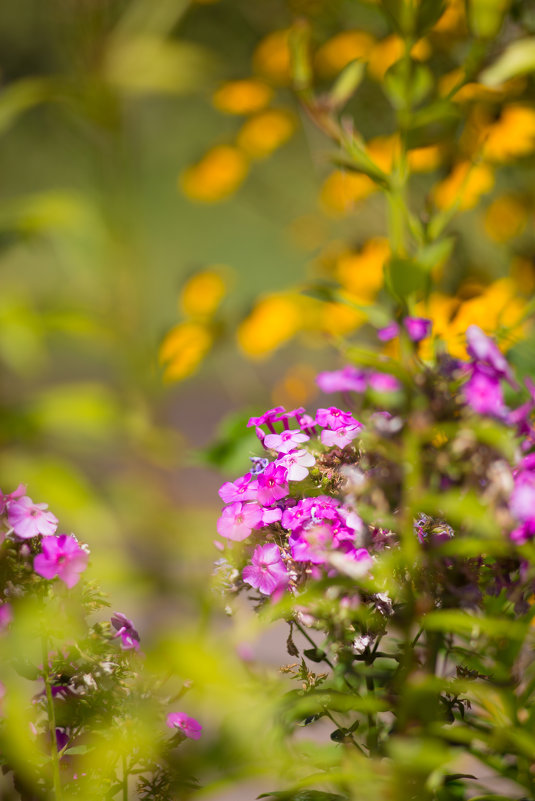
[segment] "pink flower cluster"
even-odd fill
[[[36,573],[46,579],[60,578],[70,589],[78,582],[80,575],[87,567],[88,553],[79,544],[74,535],[56,535],[58,520],[48,509],[48,504],[36,503],[26,494],[26,487],[21,484],[13,492],[6,494],[0,491],[0,513],[6,520],[9,529],[1,535],[1,542],[8,536],[13,536],[20,541],[40,537],[41,552],[34,557],[33,568]]]

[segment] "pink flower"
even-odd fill
[[[217,523],[217,530],[220,536],[236,541],[240,541],[245,540],[260,523],[262,518],[262,509],[255,503],[246,503],[236,502],[225,508]]]
[[[263,508],[262,513],[261,526],[267,526],[280,521],[282,518],[282,511],[278,506],[272,509]]]
[[[399,333],[399,325],[393,321],[386,326],[378,330],[377,333],[378,339],[383,342],[389,341],[396,337]]]
[[[287,476],[288,472],[286,468],[272,462],[258,478],[258,500],[260,504],[267,506],[285,497],[289,494],[289,490]]]
[[[511,383],[512,386],[517,386],[515,382],[510,368],[505,357],[493,341],[476,325],[470,325],[466,332],[467,346],[467,350],[471,357],[477,362],[483,363],[490,368],[493,373],[499,378],[504,378]]]
[[[415,342],[418,342],[430,336],[432,325],[432,321],[424,318],[410,317],[405,317],[403,323],[410,339]]]
[[[294,449],[300,444],[310,439],[309,436],[297,430],[286,430],[279,434],[270,434],[265,437],[263,441],[264,446],[270,449],[276,450],[277,452],[285,454]]]
[[[0,514],[2,514],[12,501],[21,497],[25,495],[26,491],[26,485],[19,484],[17,488],[12,492],[8,494],[5,494],[0,491]]]
[[[369,386],[374,390],[378,392],[392,392],[400,389],[400,383],[395,377],[387,373],[375,372],[377,373],[371,373],[368,377]]]
[[[4,603],[0,604],[0,631],[7,628],[11,622],[13,618],[11,605],[8,601]]]
[[[57,528],[58,520],[51,512],[47,511],[49,505],[42,503],[38,504],[34,504],[30,497],[25,496],[17,500],[11,501],[8,505],[8,521],[17,536],[24,539],[31,538],[40,534],[45,535],[53,535]]]
[[[195,719],[186,715],[185,713],[171,713],[167,715],[166,723],[169,728],[180,730],[187,738],[197,740],[201,737],[202,727],[200,723]]]
[[[255,550],[252,557],[251,564],[245,567],[242,574],[244,582],[257,589],[262,593],[266,595],[271,595],[276,589],[286,585],[288,578],[287,570],[282,560],[279,547],[275,544],[269,544],[262,546],[258,546]]]
[[[483,415],[490,415],[498,417],[502,416],[505,411],[502,392],[499,379],[491,375],[476,367],[468,382],[463,387],[464,395],[467,403],[475,411]]]
[[[140,637],[131,620],[128,619],[124,614],[115,612],[111,618],[111,623],[116,632],[114,636],[115,638],[119,637],[121,640],[121,648],[124,650],[139,650],[139,645]]]
[[[360,393],[364,392],[366,388],[366,372],[349,365],[340,370],[323,372],[319,374],[316,379],[316,383],[321,390],[326,393],[352,391]]]
[[[349,413],[341,410],[335,407],[329,407],[328,409],[322,408],[318,409],[316,416],[316,423],[323,427],[327,427],[334,430],[345,427],[352,426],[356,426],[361,427],[361,424]]]
[[[256,500],[257,481],[251,477],[250,472],[244,476],[239,478],[233,482],[227,482],[223,484],[219,490],[219,494],[224,503],[228,503],[240,501],[247,501]]]
[[[321,442],[328,447],[338,446],[340,448],[344,448],[352,442],[357,437],[363,427],[360,424],[356,426],[350,426],[333,430],[335,431],[324,429],[321,434]]]
[[[42,552],[34,558],[34,571],[46,579],[60,578],[70,589],[78,582],[80,575],[87,567],[88,555],[79,545],[74,536],[65,534],[58,537],[52,536],[44,536],[41,541]]]
[[[287,479],[290,481],[300,481],[307,477],[309,472],[308,468],[315,464],[315,457],[307,451],[303,450],[296,450],[289,453],[279,459],[278,464],[284,466],[288,471]]]

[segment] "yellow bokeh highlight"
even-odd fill
[[[243,353],[253,359],[261,359],[266,357],[276,349],[289,340],[297,333],[301,326],[302,318],[299,298],[286,294],[274,294],[263,297],[258,301],[249,315],[242,321],[237,330],[237,338],[239,346]]]
[[[179,307],[188,317],[210,317],[217,309],[225,295],[226,285],[220,271],[208,268],[193,275],[183,286],[179,298]]]
[[[272,88],[263,82],[255,79],[244,79],[225,83],[213,94],[213,104],[219,110],[226,113],[240,115],[246,115],[260,111],[271,101],[273,94]]]
[[[170,381],[177,381],[185,379],[195,372],[212,345],[213,339],[211,332],[201,323],[187,321],[177,325],[170,330],[161,344],[159,352],[159,360],[161,364],[165,364],[164,379]]]
[[[271,33],[260,42],[255,51],[253,57],[253,66],[255,71],[261,76],[267,80],[277,85],[288,85],[291,81],[289,37],[289,29],[283,29]]]
[[[505,162],[532,153],[535,149],[535,109],[519,104],[511,104],[503,109],[499,120],[488,127],[483,147],[483,156],[487,159],[494,162]]]
[[[274,405],[282,405],[286,408],[291,408],[307,404],[316,395],[318,391],[316,383],[316,370],[308,364],[296,364],[286,371],[282,379],[277,382],[273,388],[272,397]]]
[[[371,49],[368,56],[368,70],[371,76],[381,83],[388,69],[404,56],[405,46],[403,39],[396,34],[393,34],[375,43]],[[411,49],[410,54],[413,59],[420,61],[426,61],[430,56],[432,51],[429,43],[425,38],[417,41]]]
[[[427,172],[435,170],[442,162],[444,154],[444,149],[439,145],[430,145],[410,150],[407,155],[408,163],[411,170],[415,172]]]
[[[398,133],[390,136],[383,136],[377,137],[369,141],[366,145],[366,149],[369,155],[377,166],[385,173],[389,173],[392,169],[395,159],[399,157],[401,150],[400,139]]]
[[[442,34],[452,35],[464,33],[466,26],[465,0],[447,0],[446,9],[433,28],[433,31]]]
[[[378,237],[368,241],[359,252],[349,252],[341,255],[338,259],[336,265],[336,277],[340,283],[350,294],[355,302],[370,303],[383,285],[384,279],[384,266],[391,253],[388,240]]]
[[[449,175],[433,189],[433,195],[436,205],[442,209],[448,209],[455,205],[461,210],[467,210],[476,206],[481,196],[491,190],[494,184],[494,179],[492,171],[486,164],[473,164],[469,162],[461,162],[455,166]]]
[[[328,77],[333,77],[352,61],[358,59],[367,60],[375,41],[374,37],[367,33],[360,31],[352,30],[342,32],[334,36],[319,48],[315,56],[315,66],[321,76]]]
[[[327,177],[320,191],[320,201],[325,211],[333,216],[342,216],[353,210],[356,203],[363,200],[377,190],[376,184],[367,175],[340,170],[336,170]]]
[[[353,308],[343,303],[329,302],[322,304],[320,313],[319,324],[320,329],[333,336],[343,336],[353,331],[366,322],[366,318],[364,314],[358,310]]]
[[[269,109],[258,114],[246,121],[239,132],[237,138],[237,144],[249,157],[258,159],[265,158],[282,145],[291,137],[295,130],[295,120],[293,115],[285,110]]]
[[[198,163],[187,168],[180,177],[179,184],[184,194],[191,200],[206,203],[214,203],[225,199],[234,193],[244,180],[248,172],[248,161],[244,153],[238,148],[228,145],[218,145],[209,150]]]
[[[512,195],[504,195],[495,199],[489,206],[486,211],[484,221],[485,230],[489,238],[499,243],[507,242],[514,237],[520,235],[526,226],[527,220],[527,212],[525,207],[521,201]]]

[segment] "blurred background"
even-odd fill
[[[311,21],[315,80],[321,94],[354,58],[366,65],[361,84],[348,109],[376,164],[388,173],[396,147],[396,125],[385,73],[401,57],[400,40],[378,3],[361,0],[62,0],[21,0],[0,6],[0,230],[1,486],[6,493],[24,481],[34,502],[47,502],[65,529],[91,545],[93,574],[149,641],[160,629],[201,618],[207,608],[203,591],[214,560],[213,540],[220,507],[217,489],[225,478],[245,472],[256,444],[241,428],[248,415],[275,405],[315,404],[315,372],[342,365],[334,345],[345,334],[375,343],[375,326],[391,316],[393,307],[382,281],[387,254],[385,200],[368,177],[332,167],[333,146],[303,114],[291,89],[288,29],[297,17]],[[535,118],[531,77],[508,75],[496,90],[461,77],[470,49],[464,2],[449,0],[431,31],[415,45],[413,57],[422,66],[421,102],[441,108],[428,135],[411,149],[411,199],[423,220],[433,209],[461,212],[449,223],[450,241],[433,270],[433,286],[420,306],[455,352],[470,321],[503,335],[525,373],[535,365],[525,317],[534,288]],[[534,30],[535,18],[532,3],[512,3],[503,41]],[[501,46],[486,43],[478,64],[493,59]],[[485,153],[468,175],[466,165],[484,145]]]

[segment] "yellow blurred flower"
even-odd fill
[[[360,252],[348,252],[339,257],[336,267],[336,276],[342,285],[351,295],[354,300],[359,303],[368,303],[372,301],[377,293],[383,287],[384,277],[384,266],[390,255],[390,249],[388,240],[381,238],[375,238],[368,241],[362,248]]]
[[[165,364],[164,379],[171,381],[179,381],[191,375],[197,368],[211,347],[213,339],[209,330],[203,324],[188,321],[178,324],[168,332],[160,347],[159,354],[159,360],[161,364]]]
[[[315,56],[315,64],[318,71],[322,76],[331,77],[339,73],[347,64],[356,59],[366,60],[375,41],[374,37],[367,33],[360,31],[353,30],[342,32],[334,36],[319,48]]]
[[[316,374],[316,370],[309,365],[305,364],[295,364],[285,374],[282,379],[275,384],[272,395],[274,405],[282,405],[286,408],[292,408],[306,404],[317,394],[318,390],[315,382]]]
[[[242,351],[251,358],[264,358],[277,348],[289,340],[296,334],[300,327],[302,319],[299,298],[288,294],[278,294],[267,295],[258,301],[251,312],[240,324],[237,331],[237,340]]]
[[[499,120],[489,126],[483,148],[483,156],[492,162],[505,162],[528,154],[535,150],[535,110],[529,107],[518,104],[511,104],[503,109]]]
[[[456,34],[463,33],[466,27],[465,0],[447,0],[447,5],[444,12],[433,28],[433,31],[442,34]]]
[[[332,335],[339,336],[347,334],[367,321],[365,315],[361,312],[343,303],[337,303],[333,302],[322,304],[319,323],[319,327],[327,333]]]
[[[271,33],[262,40],[257,47],[253,56],[253,66],[256,72],[269,81],[277,85],[286,85],[290,83],[291,79],[290,64],[289,29],[283,29]]]
[[[259,113],[245,122],[237,136],[237,144],[251,158],[263,158],[269,155],[288,140],[292,135],[295,129],[295,120],[291,113],[283,110],[271,109]]]
[[[485,164],[472,164],[468,162],[462,162],[457,164],[445,179],[434,187],[433,194],[437,206],[442,209],[449,208],[457,203],[459,210],[466,210],[474,207],[481,196],[492,189],[494,182],[492,170]]]
[[[183,286],[179,298],[179,306],[184,313],[191,317],[208,317],[212,315],[220,304],[226,292],[226,285],[219,269],[208,268],[193,275]]]
[[[240,115],[254,113],[264,108],[272,100],[273,90],[267,84],[255,79],[244,79],[224,83],[213,95],[214,106],[223,112]]]
[[[246,177],[248,170],[248,161],[243,152],[237,148],[229,145],[217,145],[207,152],[200,162],[187,168],[180,177],[179,181],[183,192],[191,200],[208,203],[218,202],[233,194]]]
[[[368,69],[371,76],[378,81],[382,81],[388,69],[402,57],[405,51],[405,45],[403,39],[396,34],[392,34],[384,39],[375,43],[370,50],[368,58]],[[413,46],[410,52],[412,57],[416,60],[423,61],[428,59],[431,54],[431,48],[429,42],[425,39],[420,39]]]
[[[415,172],[425,172],[432,171],[438,167],[442,161],[444,153],[443,147],[439,145],[431,145],[412,149],[408,153],[408,161],[410,169]]]
[[[377,189],[376,184],[366,175],[336,169],[325,181],[320,192],[320,200],[326,212],[336,216],[341,216],[352,210],[356,203],[366,198]]]
[[[486,233],[493,240],[497,242],[506,242],[512,238],[521,234],[525,227],[527,222],[527,211],[524,205],[519,199],[512,195],[504,195],[495,199],[486,210],[484,222]]]
[[[401,150],[400,143],[400,139],[398,134],[394,134],[390,136],[380,136],[368,141],[366,145],[366,149],[369,155],[378,167],[386,173],[391,171],[395,158],[398,157]]]

